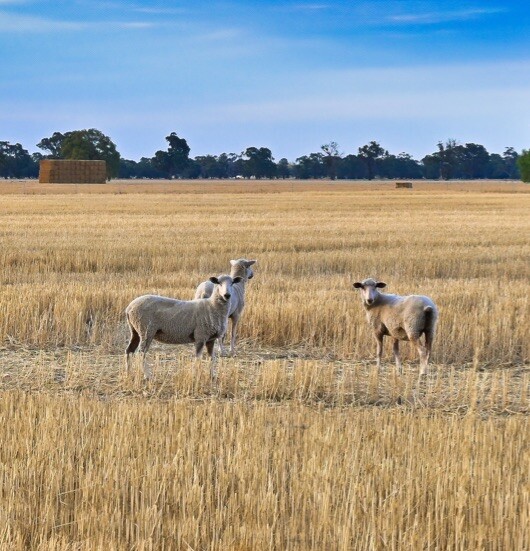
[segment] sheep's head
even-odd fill
[[[366,306],[370,306],[374,304],[377,300],[379,293],[378,289],[386,287],[386,283],[382,282],[378,282],[372,278],[368,278],[360,282],[353,283],[353,287],[361,290],[361,294],[363,302]]]
[[[232,288],[233,284],[238,283],[242,278],[238,276],[233,278],[227,275],[222,275],[218,277],[213,276],[208,279],[216,285],[216,291],[218,295],[223,302],[227,302],[230,300],[232,293]]]
[[[229,260],[232,267],[231,273],[238,276],[244,279],[252,279],[254,273],[250,266],[255,264],[257,260],[247,260],[243,258],[236,260]]]

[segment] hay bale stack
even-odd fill
[[[107,175],[106,172],[106,162],[102,160],[65,160],[47,159],[40,161],[39,180],[40,183],[79,183],[102,184],[106,182]]]
[[[413,186],[412,182],[396,182],[396,189],[412,189],[413,187]]]

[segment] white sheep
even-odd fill
[[[236,331],[238,323],[243,311],[245,303],[245,287],[248,280],[252,279],[254,274],[251,268],[256,262],[256,260],[247,260],[242,258],[237,260],[230,260],[231,268],[231,277],[240,279],[239,283],[234,285],[232,296],[230,300],[229,317],[231,320],[231,331],[230,352],[231,356],[235,354]],[[209,281],[205,281],[198,286],[195,293],[195,299],[202,298],[208,298],[211,294],[213,290],[213,284]],[[219,336],[219,342],[221,354],[225,354],[223,345],[225,334]]]
[[[149,379],[152,374],[145,360],[147,352],[153,339],[163,343],[172,344],[195,343],[196,357],[200,358],[205,344],[211,359],[211,366],[210,370],[212,378],[216,376],[214,347],[215,339],[226,333],[231,295],[241,278],[222,275],[209,278],[214,290],[209,298],[187,301],[154,295],[144,295],[133,300],[126,309],[126,316],[132,336],[126,351],[127,369],[130,365],[130,355],[138,349],[143,353],[143,366],[145,379]]]
[[[380,293],[378,289],[386,287],[385,283],[369,278],[361,282],[354,283],[353,287],[361,290],[362,301],[366,310],[368,322],[372,326],[377,343],[377,367],[380,369],[384,336],[390,336],[394,339],[393,348],[397,370],[402,374],[402,366],[399,351],[399,341],[409,341],[415,345],[420,355],[420,375],[425,375],[432,348],[438,314],[438,310],[434,302],[429,297],[418,295],[401,296],[397,295]],[[421,334],[425,334],[425,344],[420,341]]]

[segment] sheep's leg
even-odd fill
[[[219,343],[220,355],[223,356],[225,355],[224,343],[225,335],[226,337],[226,332],[219,337],[218,341]]]
[[[421,376],[426,375],[427,370],[427,366],[428,356],[426,348],[421,342],[419,338],[413,338],[415,339],[410,339],[411,343],[417,348],[420,358],[420,370],[419,375]]]
[[[401,374],[403,373],[403,370],[400,356],[399,345],[399,340],[394,338],[393,349],[397,371]]]
[[[130,332],[131,334],[130,341],[126,349],[126,363],[127,371],[129,371],[130,367],[131,360],[131,356],[137,349],[140,343],[140,337],[138,333],[130,323],[128,319]]]
[[[233,318],[232,316],[231,334],[230,349],[230,355],[233,356],[235,355],[235,346],[237,331],[237,327],[239,319],[239,318],[234,316]]]
[[[139,350],[143,356],[143,363],[144,379],[151,379],[152,375],[152,371],[147,363],[146,358],[147,353],[152,342],[154,335],[149,335],[143,338],[142,338],[140,343]]]
[[[427,366],[429,362],[432,349],[432,345],[434,337],[434,332],[435,331],[431,330],[425,332],[425,344],[426,356],[425,365]]]
[[[205,343],[204,341],[199,341],[195,343],[196,359],[196,361],[200,361],[204,347]]]
[[[383,335],[377,334],[375,336],[377,342],[376,357],[376,364],[378,369],[382,368],[381,367],[382,356],[383,350]]]
[[[215,339],[206,342],[207,351],[211,359],[210,368],[210,375],[212,379],[217,379],[217,369],[216,371],[217,358],[215,352]]]

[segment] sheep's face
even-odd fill
[[[253,269],[252,271],[251,266],[255,264],[256,260],[237,259],[239,260],[231,260],[230,262],[232,267],[238,267],[235,271],[243,276],[244,275],[248,280],[253,278],[254,274]]]
[[[361,291],[361,295],[364,305],[368,307],[373,305],[377,300],[379,293],[378,289],[386,287],[386,283],[382,282],[378,282],[372,278],[368,278],[361,282],[357,282],[353,284],[353,287],[358,289]]]
[[[224,302],[228,302],[231,297],[233,289],[232,290],[233,284],[238,283],[243,278],[239,277],[232,278],[229,276],[224,275],[219,277],[211,277],[210,281],[219,287],[217,287],[217,292],[220,298]]]

